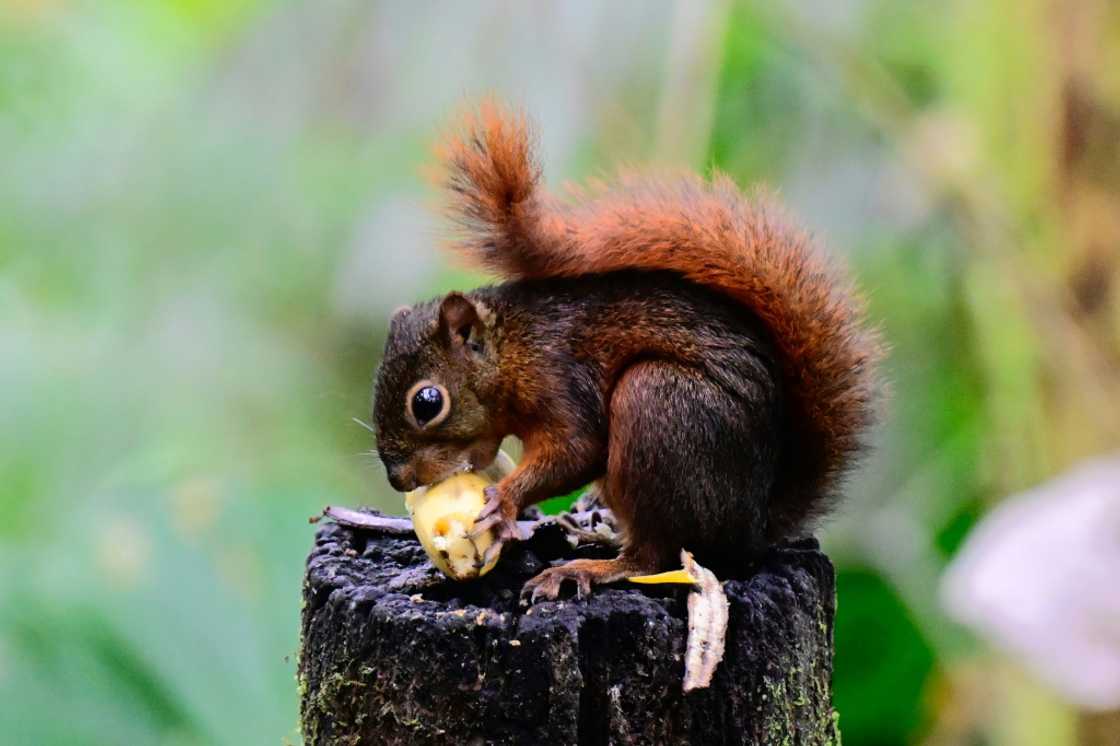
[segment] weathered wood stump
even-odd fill
[[[731,613],[725,655],[710,688],[682,694],[683,658],[687,629],[686,586],[618,586],[597,589],[588,600],[565,599],[521,608],[517,597],[523,581],[557,558],[591,555],[585,547],[574,553],[561,528],[538,531],[530,541],[507,549],[497,568],[481,580],[464,583],[447,581],[432,568],[415,538],[381,535],[330,523],[319,527],[305,577],[299,674],[303,736],[307,744],[793,744],[839,743],[830,689],[834,603],[834,569],[812,538],[772,549],[748,578],[725,582]]]

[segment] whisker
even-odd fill
[[[362,459],[364,463],[374,466],[378,471],[384,471],[385,467],[379,456],[376,452],[368,451],[364,451],[353,454],[354,457]]]
[[[361,426],[370,432],[376,434],[374,427],[370,424],[357,417],[352,417],[352,421]]]

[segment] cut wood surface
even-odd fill
[[[496,569],[480,580],[464,583],[447,580],[433,568],[415,538],[324,522],[319,526],[305,575],[299,672],[302,731],[307,744],[677,744],[827,744],[840,742],[830,692],[834,582],[833,567],[812,538],[773,548],[748,577],[724,582],[730,617],[725,653],[709,688],[683,692],[688,587],[620,584],[596,589],[590,598],[518,605],[522,582],[556,559],[610,553],[612,548],[573,547],[564,528],[554,523],[540,527],[527,542],[507,548]]]

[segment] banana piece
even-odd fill
[[[651,575],[630,576],[626,579],[631,583],[646,584],[679,584],[696,585],[700,582],[697,578],[684,569],[670,571]]]
[[[495,542],[492,530],[472,540],[466,535],[486,501],[483,491],[512,470],[514,464],[507,454],[500,452],[493,465],[480,473],[460,473],[434,485],[420,488],[406,494],[405,505],[412,519],[414,531],[433,564],[447,576],[456,580],[467,580],[484,575],[494,567],[497,561],[497,555],[484,566],[480,566],[485,552]]]

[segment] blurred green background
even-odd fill
[[[893,402],[879,444],[823,538],[839,567],[835,697],[846,744],[1064,744],[1076,741],[1078,714],[1008,661],[948,622],[938,603],[937,579],[972,526],[1000,498],[1120,443],[1120,260],[1120,8],[1108,0],[784,0],[780,2],[521,3],[0,0],[0,741],[16,744],[226,744],[298,742],[295,672],[301,570],[314,531],[306,519],[328,502],[402,510],[369,452],[372,439],[351,417],[368,417],[370,384],[392,307],[482,279],[458,272],[438,252],[437,196],[422,178],[432,142],[456,107],[492,91],[523,105],[539,123],[546,172],[553,182],[606,172],[619,162],[719,167],[743,183],[769,182],[835,252],[849,258],[890,341]]]

